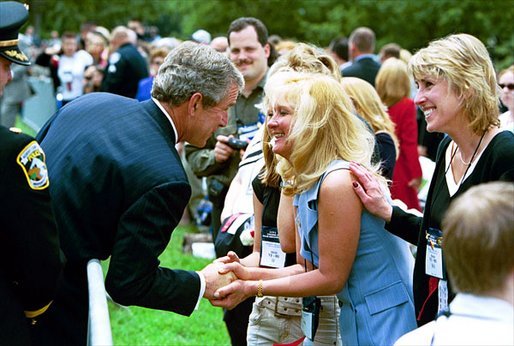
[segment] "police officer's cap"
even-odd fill
[[[22,3],[11,1],[7,1],[5,2],[0,2],[0,56],[12,62],[23,65],[30,65],[30,62],[28,58],[18,47],[18,35],[20,27],[28,20],[28,11]]]

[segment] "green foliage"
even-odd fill
[[[124,308],[109,301],[109,306],[114,345],[230,345],[228,334],[223,320],[223,313],[222,309],[214,307],[206,300],[202,299],[200,306],[190,317],[182,316],[171,312],[155,310],[132,306]],[[191,227],[179,227],[174,231],[172,239],[164,253],[160,256],[161,266],[176,269],[200,270],[211,261],[191,256],[182,252],[182,243],[184,233],[193,231]],[[105,273],[109,263],[103,263],[104,273]]]
[[[251,16],[259,18],[266,24],[271,34],[277,34],[284,38],[310,42],[322,46],[327,46],[334,37],[342,35],[349,36],[352,30],[359,26],[368,26],[377,33],[377,49],[388,42],[396,42],[411,52],[425,46],[429,41],[454,33],[465,32],[476,36],[486,43],[497,66],[502,67],[513,63],[514,37],[512,26],[514,21],[513,0],[311,0],[159,0],[155,1],[137,0],[27,0],[31,5],[32,21],[45,36],[53,29],[78,31],[82,22],[93,21],[110,29],[116,25],[125,24],[131,18],[138,18],[147,24],[158,26],[163,36],[172,35],[182,39],[188,39],[194,31],[200,28],[207,30],[214,36],[225,34],[231,21],[242,16]]]

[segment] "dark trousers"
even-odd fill
[[[87,341],[88,309],[88,290],[87,281],[86,264],[78,265],[74,265],[67,263],[64,268],[63,274],[59,283],[56,298],[46,313],[43,318],[39,319],[34,329],[34,345],[86,345]]]
[[[251,297],[237,305],[234,309],[230,310],[225,310],[224,319],[231,341],[232,346],[246,346],[247,329],[250,315],[252,310],[252,306],[255,299],[254,297]]]

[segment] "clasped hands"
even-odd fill
[[[234,252],[230,251],[226,256],[217,259],[212,263],[206,266],[201,272],[204,276],[206,281],[206,289],[204,294],[204,298],[208,299],[212,305],[225,308],[230,310],[249,297],[254,296],[257,291],[257,281],[244,281],[250,279],[250,274],[248,269],[239,263],[239,258]]]

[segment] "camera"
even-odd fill
[[[248,145],[248,142],[243,140],[238,139],[233,137],[230,137],[227,143],[231,148],[236,149],[246,149]]]

